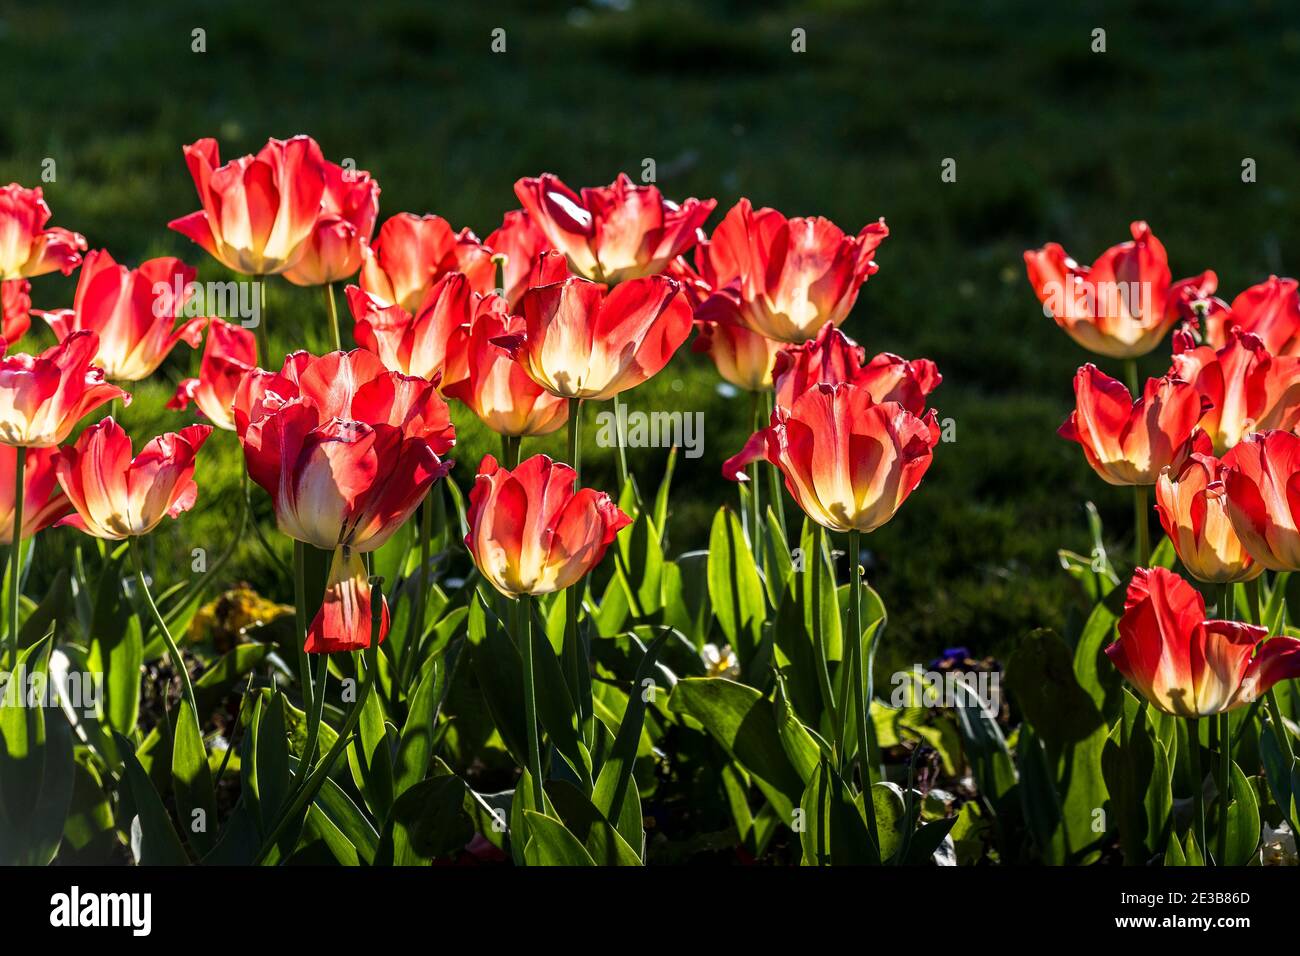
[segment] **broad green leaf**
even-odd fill
[[[763,636],[762,628],[766,615],[764,591],[754,560],[754,556],[746,541],[740,518],[729,508],[723,505],[715,516],[710,533],[708,567],[708,590],[713,611],[728,642],[734,648],[743,669],[754,659]]]
[[[140,765],[128,739],[117,734],[116,742],[136,812],[136,817],[131,826],[131,849],[138,865],[158,865],[179,866],[188,864],[189,860],[154,786]]]
[[[470,841],[475,831],[474,822],[464,807],[467,784],[457,775],[440,775],[418,782],[397,799],[385,824],[375,855],[376,865],[425,865],[431,860],[451,855]]]
[[[556,818],[527,809],[524,813],[529,833],[528,843],[525,848],[525,857],[529,865],[549,866],[594,866],[595,862],[579,840]]]
[[[171,763],[173,793],[176,799],[176,808],[181,827],[198,856],[203,856],[214,847],[218,822],[215,795],[205,747],[198,719],[188,702],[183,697],[176,715]]]

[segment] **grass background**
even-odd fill
[[[1087,357],[1041,313],[1024,277],[1021,250],[1057,239],[1084,262],[1126,237],[1130,219],[1147,218],[1168,248],[1175,278],[1214,267],[1228,296],[1273,272],[1295,271],[1300,103],[1295,94],[1300,27],[1284,2],[1087,4],[1066,12],[1034,2],[662,2],[433,4],[392,0],[360,4],[175,1],[166,6],[29,2],[0,5],[0,75],[9,94],[0,133],[0,181],[38,185],[44,159],[56,161],[57,181],[44,185],[56,224],[76,229],[123,261],[179,253],[211,280],[228,276],[165,223],[198,207],[180,147],[202,136],[217,136],[225,158],[256,150],[268,137],[310,132],[334,162],[350,156],[382,184],[381,214],[434,212],[486,235],[513,206],[513,180],[550,169],[573,186],[605,183],[653,157],[666,195],[717,197],[721,213],[742,195],[790,214],[826,215],[850,231],[883,214],[893,233],[846,329],[868,348],[936,359],[946,380],[932,402],[957,424],[957,442],[939,446],[932,471],[892,524],[869,538],[871,578],[892,611],[890,645],[921,660],[957,643],[1000,655],[1030,627],[1063,625],[1075,599],[1055,549],[1088,550],[1082,501],[1096,500],[1116,551],[1132,537],[1129,495],[1101,483],[1055,430],[1071,408],[1071,374]],[[710,362],[684,349],[663,374],[627,396],[632,408],[705,412],[705,456],[678,467],[673,550],[701,545],[712,510],[735,494],[718,467],[747,437],[748,401],[721,395]],[[223,548],[232,532],[240,470],[233,435],[216,433],[202,457],[198,508],[154,537],[162,577],[185,573],[190,547]],[[328,347],[322,293],[270,282],[269,326],[277,349]],[[138,440],[194,418],[162,409],[178,378],[197,371],[198,357],[182,345],[122,416]],[[454,477],[465,488],[481,455],[497,445],[462,408],[453,408],[462,433]],[[251,543],[245,543],[229,572],[282,599],[292,590]],[[54,276],[33,283],[36,308],[68,306],[74,282]],[[586,434],[588,481],[613,489],[613,462]],[[63,561],[70,531],[58,531],[43,548],[37,574]],[[658,482],[662,452],[631,453],[643,486]],[[53,340],[42,326],[18,347],[32,350]],[[1163,372],[1167,348],[1144,360],[1143,373]],[[1242,184],[1244,157],[1258,162],[1258,183]],[[506,30],[507,52],[491,53],[491,30]],[[791,52],[793,29],[806,30],[807,53]],[[957,160],[957,182],[940,181],[945,158]],[[206,53],[191,52],[192,30],[206,30]],[[1106,53],[1092,53],[1093,29],[1106,30]],[[531,449],[560,451],[559,439]]]

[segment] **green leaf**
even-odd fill
[[[794,806],[804,793],[803,781],[785,753],[770,705],[753,688],[721,678],[685,678],[676,685],[669,701],[669,711],[697,720],[721,746],[753,776],[755,782],[785,821],[789,821]]]
[[[475,833],[474,821],[463,807],[467,788],[463,780],[457,775],[440,775],[421,781],[398,797],[386,822],[375,855],[376,865],[425,865],[431,860],[449,856],[467,844]]]
[[[537,710],[539,719],[557,750],[561,753],[586,787],[590,788],[592,771],[590,758],[580,740],[578,729],[578,713],[565,679],[564,673],[554,649],[545,635],[545,627],[538,602],[531,601],[523,605],[532,609],[533,625],[530,631],[533,644],[533,657]],[[522,676],[519,702],[522,708]],[[522,635],[518,635],[516,640],[522,640]]]
[[[358,724],[358,731],[347,751],[348,760],[353,779],[367,806],[377,819],[386,819],[391,809],[394,798],[394,780],[387,726],[379,693],[371,693],[365,701]]]
[[[263,832],[269,832],[278,820],[290,790],[289,755],[283,694],[276,692],[261,712],[256,738],[253,759],[258,800]]]
[[[622,561],[616,564],[617,572],[627,591],[631,610],[638,618],[646,619],[659,612],[663,605],[662,585],[664,558],[659,532],[649,513],[637,516],[629,532],[621,534],[616,539]]]
[[[726,506],[722,506],[715,516],[710,533],[708,565],[708,591],[713,611],[726,638],[733,648],[743,668],[753,660],[762,639],[762,627],[766,614],[763,586],[754,561],[754,556],[746,541],[740,518]]]
[[[1157,737],[1152,717],[1146,705],[1125,690],[1123,723],[1117,722],[1109,734],[1102,753],[1102,770],[1111,801],[1111,811],[1118,827],[1126,864],[1142,865],[1168,847],[1173,818],[1172,791],[1172,769],[1167,751]]]
[[[669,515],[669,495],[678,455],[678,446],[674,445],[669,450],[666,462],[664,475],[658,488],[653,508],[653,523],[655,528],[659,529],[662,540],[667,541],[667,523]]]
[[[1228,809],[1228,835],[1226,859],[1219,865],[1236,866],[1246,866],[1255,855],[1259,845],[1261,830],[1258,802],[1254,787],[1234,761],[1231,765],[1231,787],[1232,799]]]
[[[524,856],[529,865],[552,866],[594,866],[595,862],[579,840],[556,818],[530,810],[525,810],[523,814],[528,828],[529,836]]]
[[[885,781],[872,784],[871,791],[880,843],[879,850],[880,860],[891,861],[902,847],[909,822],[906,815],[906,807],[902,792],[897,785]]]
[[[104,714],[110,728],[118,734],[129,735],[134,733],[138,717],[141,689],[141,669],[144,658],[140,623],[126,599],[122,589],[119,563],[111,561],[105,563],[98,580],[89,631],[89,649],[88,666],[92,672],[104,674]]]
[[[592,860],[600,865],[615,866],[641,866],[642,862],[638,852],[619,832],[587,796],[567,781],[547,781],[547,795],[568,831],[582,843]],[[640,847],[642,840],[641,826],[638,820],[635,846]]]
[[[416,689],[409,702],[408,711],[401,733],[393,770],[394,794],[398,797],[426,777],[433,751],[433,743],[441,686],[440,676],[446,673],[436,658],[428,661],[422,670]]]
[[[503,741],[518,766],[527,766],[526,733],[524,726],[522,670],[517,649],[496,616],[488,608],[480,592],[475,592],[468,619],[467,633],[472,667],[484,702]]]
[[[820,760],[814,767],[799,801],[802,829],[800,836],[803,864],[808,865],[871,865],[880,863],[880,856],[870,838],[860,802],[851,795],[844,781],[826,760]]]
[[[131,828],[131,843],[133,855],[139,865],[157,865],[180,866],[189,864],[189,860],[154,786],[136,758],[129,740],[119,734],[116,738],[117,748],[123,762],[125,774],[137,814]]]
[[[171,763],[173,791],[175,795],[177,813],[183,829],[189,834],[189,840],[199,857],[213,849],[218,821],[215,796],[207,754],[198,719],[188,701],[183,698],[177,711],[173,740]]]

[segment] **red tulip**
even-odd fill
[[[388,371],[372,353],[358,350],[315,357],[300,352],[288,356],[280,374],[254,370],[240,384],[235,403],[235,418],[250,476],[273,497],[279,529],[294,539],[334,552],[324,602],[310,625],[305,647],[312,654],[370,646],[371,592],[362,554],[379,548],[407,520],[432,485],[452,464],[438,459],[455,441],[446,406],[429,381]],[[386,635],[390,618],[384,606],[379,640]]]
[[[324,163],[325,184],[320,215],[306,243],[306,249],[296,264],[284,272],[286,280],[301,286],[324,285],[342,280],[356,273],[361,268],[363,251],[373,235],[378,214],[380,187],[366,172],[342,167],[328,161]]]
[[[929,469],[940,432],[935,411],[921,419],[896,402],[876,403],[865,387],[845,383],[816,385],[797,397],[789,409],[778,405],[773,413],[771,426],[752,437],[743,452],[724,463],[723,474],[731,480],[746,481],[745,465],[762,456],[782,470],[787,490],[811,519],[831,531],[871,532],[889,521]]]
[[[553,247],[564,254],[576,275],[612,284],[662,273],[672,259],[696,244],[699,230],[717,204],[715,200],[686,199],[680,206],[665,199],[654,185],[637,186],[622,172],[610,186],[584,189],[578,194],[549,172],[537,178],[524,178],[515,183],[515,192],[525,210]]]
[[[319,219],[327,177],[326,164],[318,144],[308,136],[300,135],[287,140],[270,139],[257,154],[244,156],[221,165],[217,141],[206,137],[183,149],[203,209],[172,221],[168,226],[191,239],[224,265],[237,272],[252,275],[280,274],[295,266],[308,249],[308,243]]]
[[[359,346],[377,355],[388,369],[438,382],[440,389],[466,375],[465,351],[471,324],[485,297],[472,290],[467,276],[454,271],[441,277],[427,293],[418,312],[413,316],[396,305],[384,306],[357,286],[347,286],[346,296],[355,321],[354,336]]]
[[[798,346],[787,346],[777,357],[773,371],[776,393],[775,404],[789,408],[798,397],[815,385],[847,382],[866,388],[875,402],[898,402],[914,415],[923,415],[928,395],[943,382],[936,365],[930,359],[906,360],[891,353],[881,353],[864,365],[866,351],[832,324],[827,322],[815,338]]]
[[[0,443],[28,447],[48,447],[62,443],[79,420],[95,408],[119,398],[127,405],[132,397],[117,386],[105,382],[103,370],[91,364],[98,349],[98,336],[93,332],[73,332],[62,342],[37,356],[23,353],[5,355],[0,360]]]
[[[1193,577],[1204,582],[1220,584],[1249,580],[1259,575],[1265,568],[1252,559],[1235,532],[1228,514],[1224,480],[1228,467],[1212,456],[1193,452],[1178,472],[1165,468],[1157,479],[1155,501],[1160,521],[1184,566]]]
[[[732,315],[722,314],[716,321],[700,321],[696,323],[697,336],[692,345],[693,352],[710,354],[721,377],[732,385],[749,392],[759,392],[772,388],[773,366],[784,344],[752,331]]]
[[[1056,242],[1024,253],[1029,280],[1048,314],[1081,346],[1097,354],[1115,358],[1134,358],[1154,350],[1179,317],[1186,290],[1198,288],[1213,274],[1186,279],[1172,287],[1166,251],[1145,222],[1136,221],[1131,224],[1132,241],[1113,246],[1101,255],[1091,268],[1077,264]]]
[[[1251,432],[1275,429],[1292,430],[1300,421],[1300,356],[1273,356],[1259,338],[1234,326],[1229,333],[1229,342],[1217,351],[1209,346],[1192,347],[1190,334],[1175,332],[1175,353],[1170,374],[1193,383],[1210,407],[1199,424],[1210,435],[1217,453],[1223,453]]]
[[[708,241],[696,251],[696,266],[701,277],[714,292],[700,309],[699,319],[712,320],[725,311],[734,314],[754,331],[785,342],[799,343],[814,337],[828,322],[839,326],[854,306],[863,282],[878,269],[871,257],[889,233],[883,219],[868,225],[852,237],[825,218],[787,218],[773,208],[754,209],[744,197],[727,214]]]
[[[539,454],[524,461],[512,472],[502,468],[490,454],[483,459],[471,493],[468,516],[469,532],[464,540],[480,572],[501,593],[511,597],[551,593],[573,585],[599,563],[620,529],[632,522],[605,493],[586,488],[574,491],[576,474],[572,468]]]
[[[71,505],[59,486],[56,475],[56,464],[61,454],[56,447],[28,449],[25,457],[24,478],[24,507],[22,537],[26,541],[40,531],[52,525],[71,510]],[[13,532],[16,448],[0,444],[0,544],[12,545]]]
[[[0,282],[0,305],[2,305],[2,320],[0,320],[0,338],[11,344],[16,342],[24,336],[30,327],[31,300],[30,296],[31,284],[27,279],[14,279]]]
[[[152,439],[134,459],[130,436],[110,417],[86,429],[72,446],[61,449],[56,476],[76,512],[59,521],[100,539],[115,540],[148,534],[166,517],[177,517],[194,506],[198,490],[193,478],[196,454],[212,431],[212,426],[196,425]]]
[[[643,382],[661,370],[691,332],[691,311],[676,282],[661,275],[626,281],[607,293],[605,286],[576,277],[527,290],[521,301],[526,332],[499,337],[496,343],[507,349],[537,384],[558,397],[604,401]]]
[[[502,292],[511,309],[516,308],[524,292],[530,287],[560,281],[569,274],[564,254],[552,251],[549,241],[525,210],[515,210],[505,214],[502,225],[488,236],[485,243],[493,252],[507,256],[504,268]]]
[[[98,250],[87,253],[79,278],[72,309],[36,312],[46,321],[61,342],[77,331],[89,330],[99,334],[99,349],[95,360],[110,380],[137,381],[150,377],[178,342],[183,341],[192,348],[198,346],[206,319],[196,317],[175,326],[190,296],[196,270],[171,257],[150,259],[134,270],[117,263],[107,251]]]
[[[1250,435],[1227,452],[1223,459],[1227,472],[1224,479],[1228,512],[1234,529],[1249,554],[1265,568],[1276,571],[1300,570],[1300,477],[1300,438],[1289,432],[1271,431]]]
[[[1216,348],[1223,348],[1231,339],[1230,331],[1234,329],[1256,335],[1269,351],[1277,355],[1300,355],[1300,296],[1295,279],[1271,276],[1268,280],[1248,288],[1233,299],[1230,308],[1217,299],[1212,300],[1206,323],[1206,341]]]
[[[169,409],[183,410],[193,400],[203,414],[217,427],[232,431],[236,429],[233,406],[237,390],[244,376],[257,365],[255,335],[246,328],[214,318],[209,320],[206,343],[200,365],[199,377],[181,380],[174,396],[167,404]]]
[[[438,280],[448,273],[461,272],[467,277],[471,289],[483,293],[493,291],[495,284],[495,268],[489,251],[467,227],[455,234],[446,221],[435,215],[419,217],[409,213],[400,213],[385,221],[375,242],[364,251],[359,283],[361,289],[372,297],[379,306],[398,305],[408,314],[415,314],[422,308],[426,296]]]
[[[1210,438],[1195,428],[1207,406],[1193,384],[1171,376],[1148,380],[1143,396],[1135,402],[1123,384],[1105,374],[1089,363],[1078,370],[1074,380],[1076,409],[1058,431],[1062,438],[1080,443],[1090,466],[1108,483],[1116,485],[1153,485],[1162,469],[1171,465],[1176,472],[1192,451],[1211,452]]]
[[[1106,648],[1107,656],[1127,680],[1158,709],[1170,714],[1192,718],[1222,713],[1252,702],[1279,681],[1300,676],[1300,641],[1287,637],[1270,637],[1255,654],[1255,645],[1268,636],[1265,628],[1224,620],[1205,620],[1205,603],[1200,594],[1179,576],[1164,568],[1138,568],[1128,588],[1125,611],[1118,625],[1119,639]]]
[[[52,214],[43,198],[41,187],[27,189],[16,183],[12,183],[0,190],[0,280],[6,281],[36,276],[56,271],[68,276],[81,260],[80,253],[87,248],[85,237],[63,228],[44,228]]]
[[[484,300],[470,330],[465,350],[466,376],[444,388],[444,394],[465,404],[493,431],[506,436],[537,436],[551,433],[565,424],[568,418],[567,402],[543,389],[531,379],[520,364],[494,343],[497,338],[524,335],[524,320],[505,314],[504,300],[492,295]]]

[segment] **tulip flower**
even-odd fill
[[[1295,279],[1272,277],[1246,289],[1227,306],[1217,299],[1211,301],[1205,336],[1207,343],[1218,349],[1229,343],[1232,330],[1253,334],[1261,340],[1268,351],[1276,355],[1300,355],[1300,296]]]
[[[358,350],[317,357],[298,352],[287,357],[280,374],[256,370],[243,378],[234,403],[235,418],[250,476],[273,497],[279,530],[298,541],[333,552],[324,603],[309,625],[305,648],[310,653],[327,653],[370,646],[371,590],[361,554],[380,548],[414,511],[433,483],[452,466],[438,458],[455,441],[446,407],[429,381],[388,371],[372,353]],[[381,609],[380,641],[387,634],[389,619],[386,606]]]
[[[4,355],[0,360],[0,443],[28,447],[49,447],[62,443],[79,420],[95,408],[119,398],[129,405],[131,395],[105,381],[103,370],[91,364],[98,350],[98,336],[92,331],[73,332],[61,342],[37,356],[21,353]]]
[[[1070,337],[1087,350],[1112,358],[1133,359],[1153,351],[1180,317],[1180,306],[1189,290],[1201,288],[1213,274],[1182,280],[1172,287],[1166,251],[1145,222],[1135,221],[1130,225],[1133,240],[1109,248],[1090,268],[1073,261],[1056,242],[1024,253],[1029,280],[1045,310]]]
[[[0,280],[7,281],[37,276],[56,271],[68,276],[81,261],[80,253],[87,248],[86,239],[79,234],[59,227],[44,228],[52,214],[43,197],[41,187],[27,189],[16,183],[12,183],[0,190]]]
[[[512,471],[501,468],[492,455],[483,458],[471,492],[468,516],[469,532],[464,540],[480,572],[498,591],[509,597],[546,594],[572,586],[598,564],[619,531],[632,522],[605,493],[586,488],[575,490],[576,473],[572,468],[542,455],[531,456]]]
[[[277,275],[295,266],[308,250],[308,245],[320,217],[327,178],[327,166],[318,144],[311,137],[300,135],[287,140],[270,139],[256,155],[247,155],[221,165],[216,139],[203,138],[183,149],[203,209],[169,222],[169,227],[191,239],[228,268],[245,275]]]
[[[692,345],[693,352],[710,354],[721,378],[744,391],[759,392],[772,388],[773,365],[784,344],[752,331],[732,315],[723,315],[714,321],[696,322],[697,336]]]
[[[1248,436],[1226,453],[1222,461],[1227,469],[1224,481],[1227,497],[1227,510],[1234,529],[1248,553],[1266,569],[1277,571],[1300,570],[1300,499],[1295,492],[1297,483],[1294,477],[1300,470],[1300,438],[1291,432],[1269,431]]]
[[[14,279],[0,282],[0,305],[2,309],[0,320],[0,338],[11,344],[22,338],[30,328],[31,300],[30,296],[31,284],[27,279]]]
[[[131,437],[110,417],[86,429],[72,446],[61,449],[57,467],[58,480],[76,512],[58,521],[100,539],[117,540],[149,534],[165,517],[175,518],[194,506],[198,488],[193,479],[196,455],[213,429],[207,425],[195,425],[152,439],[134,459]]]
[[[385,221],[374,243],[364,250],[359,282],[360,288],[371,296],[380,308],[395,304],[412,316],[421,310],[426,296],[438,280],[448,273],[459,272],[465,275],[472,290],[486,294],[494,289],[495,273],[491,252],[467,227],[456,234],[446,221],[435,215],[419,217],[409,213],[400,213]]]
[[[727,214],[708,241],[696,251],[696,267],[704,282],[715,291],[701,307],[696,318],[715,321],[720,313],[732,313],[756,333],[794,344],[813,338],[826,324],[841,325],[855,303],[862,285],[878,268],[871,257],[889,233],[883,219],[865,226],[856,236],[849,235],[825,218],[787,218],[772,208],[753,209],[748,199],[741,199]]]
[[[59,449],[51,448],[30,449],[25,455],[24,476],[24,510],[21,532],[24,541],[51,525],[71,510],[71,504],[59,485],[56,475],[56,464],[60,456]],[[0,444],[0,544],[11,545],[13,540],[16,480],[15,468],[19,450],[11,446]]]
[[[192,400],[215,427],[232,431],[236,428],[233,411],[233,405],[237,390],[245,375],[256,366],[257,356],[255,337],[251,330],[214,318],[209,320],[206,343],[200,365],[199,377],[185,379],[180,382],[174,396],[167,404],[169,409],[184,410]]]
[[[511,309],[516,308],[524,292],[530,287],[562,280],[568,273],[567,261],[562,253],[554,252],[547,238],[526,211],[514,210],[505,214],[502,225],[488,236],[484,244],[494,252],[506,256],[504,268],[502,293]],[[542,258],[549,251],[550,256]]]
[[[724,463],[723,474],[731,480],[746,481],[745,465],[761,455],[781,470],[788,491],[812,521],[834,532],[871,532],[888,522],[918,485],[932,462],[932,453],[941,433],[934,410],[921,419],[896,402],[876,403],[867,388],[849,383],[815,385],[796,398],[789,408],[777,405],[769,427],[754,435],[741,453]]]
[[[345,293],[355,321],[354,336],[359,346],[375,354],[388,369],[437,382],[441,388],[466,376],[465,352],[470,326],[485,297],[471,290],[469,279],[463,273],[453,272],[441,277],[427,292],[417,313],[413,316],[396,305],[384,305],[357,286],[348,286]]]
[[[323,165],[325,182],[319,218],[305,244],[306,248],[298,262],[283,273],[287,280],[301,286],[327,285],[349,277],[358,271],[362,262],[363,250],[373,235],[378,214],[380,187],[367,172],[343,168],[326,160]]]
[[[471,326],[465,351],[466,376],[445,387],[444,394],[465,404],[493,431],[508,437],[536,436],[548,434],[562,427],[568,419],[568,404],[564,399],[549,393],[531,379],[520,364],[494,343],[495,339],[525,334],[523,319],[505,314],[503,300],[495,296],[486,298]]]
[[[689,198],[679,205],[665,199],[654,185],[637,186],[622,172],[610,186],[583,189],[579,195],[552,174],[548,173],[535,178],[521,178],[515,185],[515,192],[528,215],[545,236],[551,247],[565,254],[575,275],[610,284],[661,274],[673,258],[692,247],[698,241],[698,231],[715,207],[717,201]]]
[[[647,380],[662,369],[691,332],[691,310],[675,281],[661,276],[626,281],[607,293],[606,286],[577,277],[527,290],[521,301],[525,332],[503,336],[495,341],[513,356],[537,384],[558,397],[604,401]]]
[[[866,388],[876,403],[897,401],[915,415],[923,414],[927,398],[942,381],[936,365],[929,359],[907,360],[891,353],[881,353],[865,364],[865,351],[831,323],[826,323],[815,338],[798,346],[787,346],[777,357],[773,371],[777,404],[789,408],[797,397],[815,385],[847,382]]]
[[[1279,681],[1300,676],[1300,641],[1287,637],[1270,637],[1255,654],[1256,645],[1268,636],[1266,628],[1231,621],[1206,619],[1203,597],[1180,576],[1164,568],[1138,568],[1128,588],[1124,613],[1118,624],[1119,639],[1105,649],[1110,660],[1138,692],[1164,713],[1193,718],[1222,713],[1252,702]]]
[[[1193,347],[1190,335],[1181,331],[1174,334],[1175,352],[1170,374],[1194,384],[1209,407],[1199,425],[1210,435],[1217,453],[1222,454],[1251,432],[1275,429],[1292,430],[1300,421],[1300,356],[1280,356],[1272,354],[1255,334],[1242,331],[1234,325],[1228,334],[1228,343],[1217,350],[1207,345]]]
[[[1183,565],[1194,578],[1207,583],[1226,584],[1253,579],[1265,570],[1246,551],[1233,528],[1227,512],[1227,499],[1224,478],[1228,470],[1227,466],[1212,456],[1193,452],[1178,472],[1167,466],[1157,478],[1155,501],[1160,521]]]
[[[1135,402],[1125,386],[1088,363],[1079,369],[1074,380],[1076,409],[1058,431],[1062,437],[1080,444],[1091,467],[1104,480],[1113,485],[1152,485],[1166,465],[1178,470],[1192,451],[1210,452],[1209,438],[1200,431],[1192,442],[1195,429],[1207,406],[1194,384],[1171,376],[1148,380],[1142,397]]]
[[[80,272],[72,309],[37,312],[49,325],[61,342],[77,331],[92,331],[98,334],[99,348],[95,360],[110,380],[137,381],[150,377],[177,343],[183,341],[192,348],[198,346],[206,319],[194,318],[175,326],[191,293],[195,270],[172,257],[149,259],[134,270],[118,264],[106,250],[88,252]]]

